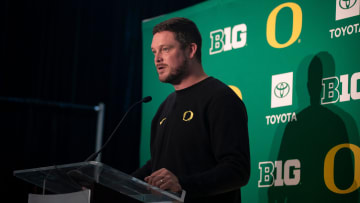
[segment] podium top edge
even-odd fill
[[[13,171],[13,175],[30,172],[46,170],[51,170],[57,168],[69,167],[76,166],[80,166],[88,164],[91,165],[100,166],[104,166],[106,165],[102,163],[97,161],[90,161],[86,162],[80,162],[65,164],[58,165],[54,165],[42,167],[26,169],[16,170]]]

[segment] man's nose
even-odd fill
[[[157,53],[155,56],[155,62],[159,63],[160,61],[161,63],[163,59],[160,53]]]

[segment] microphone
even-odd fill
[[[114,135],[117,130],[127,115],[135,106],[141,103],[146,103],[151,101],[152,99],[152,97],[150,96],[146,96],[148,97],[145,97],[139,101],[135,103],[131,106],[130,107],[124,115],[113,131],[109,137],[99,150],[90,155],[85,161],[86,162],[95,159],[99,154],[107,145],[110,141],[111,139]]]
[[[147,103],[151,101],[152,99],[152,97],[150,96],[148,96],[144,98],[143,97],[142,102]]]

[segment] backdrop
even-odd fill
[[[360,1],[353,0],[307,1],[297,1],[291,2],[280,0],[267,1],[263,0],[257,1],[215,0],[198,4],[192,7],[142,22],[143,37],[143,96],[151,95],[154,101],[143,106],[142,115],[141,165],[149,159],[150,122],[159,105],[173,89],[171,85],[163,84],[158,81],[150,47],[152,39],[152,29],[154,25],[171,17],[179,16],[190,18],[198,25],[203,39],[203,65],[207,73],[232,86],[241,94],[248,111],[251,155],[251,177],[247,186],[242,189],[244,202],[359,202],[360,172],[360,147],[359,138],[360,116],[360,63],[359,59],[360,31]]]

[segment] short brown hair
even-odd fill
[[[195,54],[195,58],[201,63],[201,51],[202,41],[200,33],[195,23],[192,21],[186,18],[179,17],[175,17],[162,22],[156,25],[153,29],[153,35],[160,32],[165,31],[170,31],[174,33],[175,34],[175,38],[181,45],[183,49],[189,45],[190,43],[194,43],[197,44],[197,50]]]

